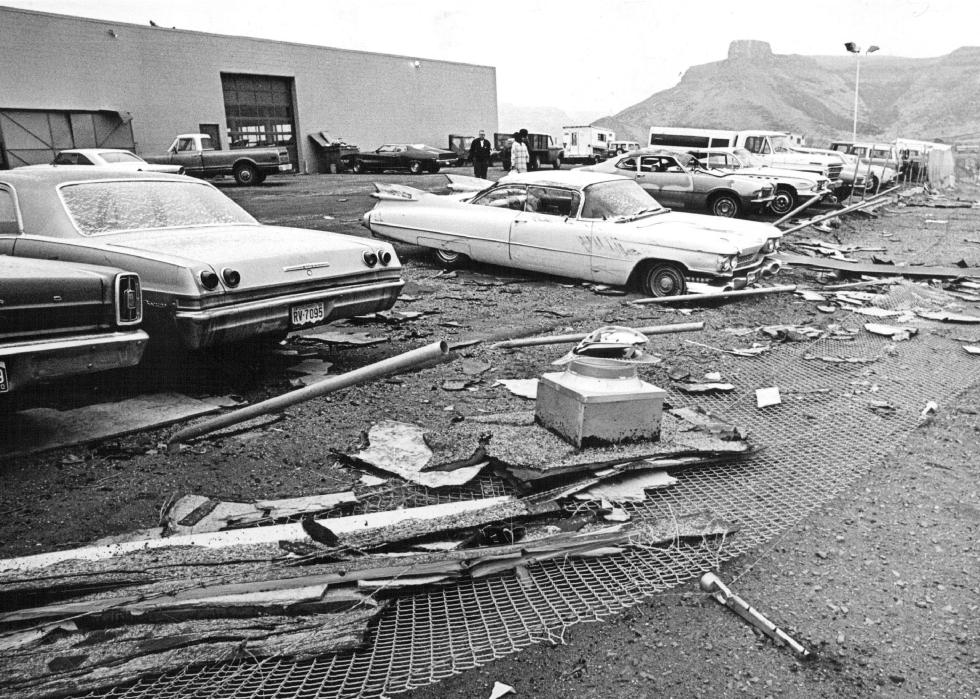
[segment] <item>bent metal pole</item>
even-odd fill
[[[167,442],[168,452],[177,445],[207,433],[236,424],[255,417],[277,411],[298,403],[367,381],[401,371],[413,368],[428,362],[445,357],[450,352],[446,340],[442,340],[337,376],[329,377],[305,387],[216,417],[188,427],[177,432]]]
[[[784,236],[813,225],[871,205],[884,199],[900,187],[896,186],[892,188],[874,196],[843,208],[814,218],[782,231]]]

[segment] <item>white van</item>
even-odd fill
[[[608,145],[609,156],[639,150],[640,146],[639,142],[629,141],[610,141]]]

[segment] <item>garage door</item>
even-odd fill
[[[279,146],[288,148],[291,161],[295,168],[298,162],[295,135],[293,94],[293,78],[242,74],[221,74],[229,141],[231,149],[261,146]]]
[[[0,110],[0,166],[6,168],[51,162],[57,151],[69,148],[90,148],[97,147],[135,149],[130,115],[124,112],[108,111],[64,111]]]

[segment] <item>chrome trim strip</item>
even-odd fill
[[[323,261],[324,262],[305,263],[297,265],[287,266],[282,268],[283,272],[301,271],[329,267],[331,266],[329,262]]]

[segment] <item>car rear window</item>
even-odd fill
[[[132,162],[142,162],[142,160],[136,156],[128,152],[112,151],[98,153],[105,162],[111,163]]]
[[[210,186],[202,183],[140,180],[123,180],[76,183],[62,186],[60,191],[64,204],[76,227],[84,235],[96,235],[135,230],[230,224],[256,224],[255,219],[228,198]]]

